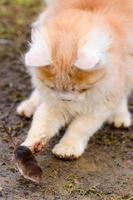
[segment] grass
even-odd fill
[[[33,20],[33,18],[37,16],[37,14],[40,10],[41,6],[41,0],[1,0],[0,3],[0,39],[11,39],[16,40],[16,37],[19,38],[17,37],[21,38],[22,34],[26,32],[26,27],[30,25]]]
[[[36,5],[40,3],[42,1],[36,0],[1,0],[0,3],[0,4],[5,5],[3,4],[7,5],[20,6],[26,6],[27,7]]]

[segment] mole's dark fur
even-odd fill
[[[24,176],[25,177],[30,179],[36,182],[40,182],[42,178],[42,169],[39,167],[37,162],[35,158],[30,149],[25,146],[18,146],[15,150],[14,152],[16,163],[17,161],[18,167],[22,172]]]
[[[31,159],[34,160],[35,160],[35,158],[32,153],[30,149],[25,146],[18,146],[15,151],[14,154],[15,152],[15,157],[16,159],[20,159],[22,161],[20,162],[25,162]]]

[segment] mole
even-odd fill
[[[32,181],[39,184],[42,182],[43,172],[41,168],[38,164],[36,159],[32,152],[28,147],[21,145],[16,145],[11,134],[8,129],[4,124],[3,127],[6,133],[10,139],[12,144],[13,144],[14,150],[14,160],[17,167],[23,177]]]

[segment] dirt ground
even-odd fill
[[[118,130],[107,125],[92,137],[84,154],[81,158],[75,161],[64,161],[56,159],[51,152],[52,146],[58,142],[60,136],[53,139],[47,146],[43,152],[36,156],[38,161],[42,167],[44,172],[44,179],[42,185],[38,185],[24,179],[18,172],[12,160],[13,152],[13,148],[8,137],[2,127],[3,122],[10,130],[14,139],[23,140],[26,136],[31,120],[27,120],[16,115],[16,108],[17,104],[28,96],[31,89],[30,80],[22,62],[21,55],[27,47],[27,41],[29,37],[30,29],[29,25],[41,8],[39,0],[0,0],[0,200],[64,200],[68,199],[87,200],[133,200],[133,126],[127,130],[120,129]],[[131,98],[130,103],[130,109],[133,113],[133,102]]]

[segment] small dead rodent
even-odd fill
[[[19,170],[22,175],[27,179],[29,179],[33,181],[34,182],[39,183],[42,181],[42,177],[43,173],[42,170],[38,164],[33,154],[30,149],[25,146],[19,146],[15,149],[14,154],[16,163]]]
[[[15,163],[17,167],[20,172],[25,178],[30,180],[36,183],[41,183],[43,174],[42,170],[38,164],[37,161],[34,156],[32,152],[28,147],[20,145],[17,145],[14,140],[11,134],[11,133],[7,127],[3,123],[3,128],[10,139],[11,142],[14,148],[14,153]]]

